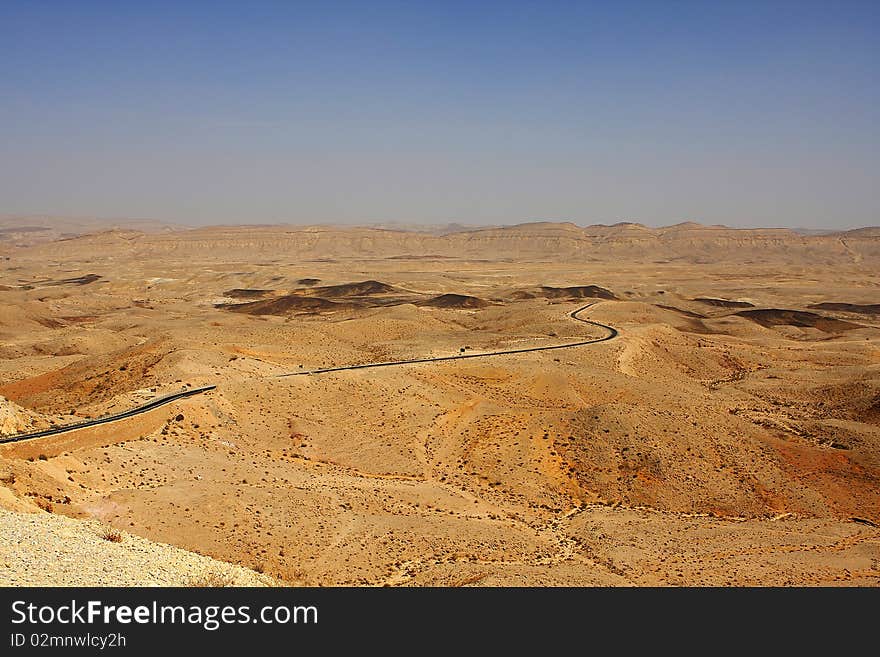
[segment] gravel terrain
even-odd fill
[[[0,509],[0,586],[266,586],[275,583],[272,578],[254,571],[160,543],[122,532],[120,543],[103,538],[107,526],[97,521],[82,521],[47,513],[15,513]]]

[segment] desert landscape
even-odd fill
[[[142,539],[253,573],[241,581],[313,586],[878,585],[880,574],[880,228],[808,234],[786,229],[736,229],[687,223],[657,229],[633,223],[582,227],[566,223],[534,223],[503,227],[402,230],[349,227],[241,226],[186,228],[144,224],[100,228],[85,222],[62,233],[44,218],[4,217],[0,232],[0,502],[0,583],[47,583],[39,564],[46,542],[14,538],[61,531],[78,532],[78,552],[53,539],[54,561],[86,559],[92,548],[115,551]],[[194,582],[193,568],[159,579],[146,566],[142,576],[93,575],[90,582],[61,571],[48,578],[56,584]],[[24,440],[10,438],[118,414],[187,390],[186,395],[119,419]],[[102,531],[125,538],[108,543]]]

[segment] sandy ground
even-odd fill
[[[18,248],[0,271],[0,417],[4,427],[37,428],[124,409],[183,385],[219,384],[217,390],[100,430],[83,430],[58,439],[0,447],[0,505],[97,520],[142,537],[259,570],[290,584],[350,585],[761,585],[828,584],[877,585],[880,574],[880,318],[860,307],[880,303],[880,274],[869,248],[842,256],[839,243],[812,245],[796,263],[762,260],[758,245],[738,267],[700,262],[715,246],[698,243],[694,261],[668,261],[646,249],[573,262],[549,250],[516,261],[484,248],[483,257],[372,255],[329,259],[300,257],[246,241],[216,249],[201,230],[202,244],[148,259],[122,238]],[[285,378],[276,374],[356,363],[544,345],[603,334],[566,316],[588,299],[545,289],[596,286],[616,297],[599,301],[586,316],[620,329],[618,339],[576,349]],[[843,311],[810,308],[821,303],[849,303]],[[383,288],[349,287],[376,280]]]

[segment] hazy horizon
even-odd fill
[[[163,220],[146,217],[113,217],[61,215],[46,213],[0,213],[0,221],[12,225],[14,221],[21,221],[23,225],[44,225],[54,220],[112,225],[117,225],[123,228],[130,224],[134,230],[140,225],[153,224],[157,227],[180,229],[194,229],[218,227],[291,227],[374,228],[407,231],[449,229],[476,230],[487,228],[506,228],[535,223],[569,223],[582,228],[630,223],[643,225],[652,229],[660,229],[686,223],[696,223],[705,227],[720,227],[740,230],[761,229],[784,229],[806,233],[822,233],[880,227],[874,224],[868,224],[844,227],[818,227],[771,225],[764,226],[750,225],[735,226],[724,224],[701,222],[686,219],[665,223],[650,223],[634,219],[582,221],[575,221],[568,219],[537,219],[489,223],[471,223],[459,221],[418,222],[390,221],[360,222],[356,221],[344,222],[272,221],[268,222],[224,221],[190,222],[183,220]]]
[[[581,226],[631,221],[660,227],[690,220],[708,225],[840,230],[880,224],[880,151],[877,67],[880,51],[880,9],[875,2],[834,3],[564,3],[324,3],[319,8],[291,3],[156,3],[137,5],[102,2],[3,3],[0,31],[5,47],[0,69],[5,101],[0,104],[0,213],[120,219],[139,216],[175,224],[509,225],[534,221],[569,221]]]

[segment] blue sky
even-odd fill
[[[348,2],[0,2],[0,212],[145,217],[196,223],[269,222],[515,223],[532,220],[567,220],[582,224],[636,220],[656,226],[688,220],[742,226],[847,227],[880,224],[880,130],[880,28],[879,2]]]

